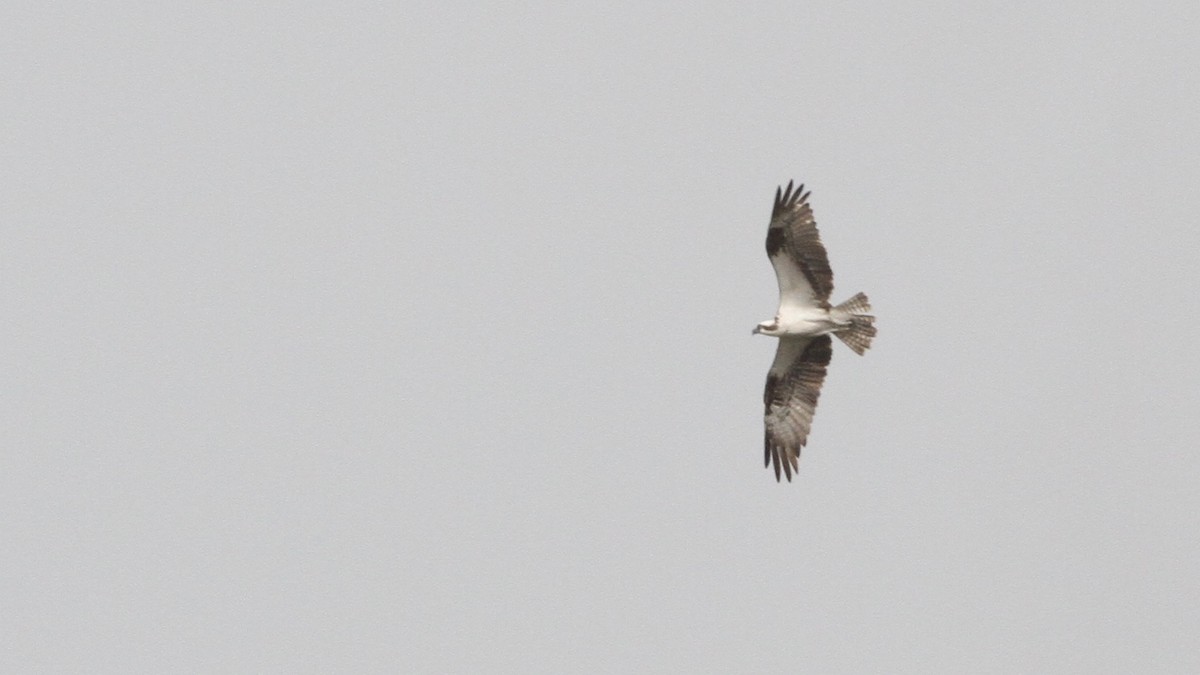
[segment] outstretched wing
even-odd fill
[[[797,468],[800,451],[807,441],[821,388],[832,353],[830,335],[824,335],[813,338],[780,338],[775,359],[769,371],[764,394],[765,422],[764,464],[773,464],[776,477],[779,482],[782,468],[790,482]]]
[[[833,278],[825,248],[820,239],[811,207],[803,184],[793,191],[793,182],[789,181],[787,189],[777,188],[773,211],[766,241],[766,250],[776,272],[780,293],[780,312],[784,312],[786,307],[806,308],[817,307],[830,309],[829,299],[833,289]]]

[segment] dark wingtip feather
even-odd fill
[[[802,183],[795,187],[794,180],[789,180],[787,188],[781,195],[778,188],[776,197],[777,207],[788,208],[794,207],[797,203],[803,203],[808,197],[810,193],[805,191],[805,185]]]

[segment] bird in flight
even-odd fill
[[[777,276],[780,299],[775,317],[758,325],[752,332],[778,338],[778,347],[767,377],[764,395],[765,413],[764,464],[773,466],[777,481],[781,480],[781,469],[789,481],[797,470],[800,451],[805,446],[832,351],[831,335],[835,336],[861,356],[869,348],[876,332],[868,298],[862,292],[834,307],[828,302],[833,289],[833,278],[825,248],[820,239],[808,197],[803,185],[794,190],[790,180],[786,189],[778,187],[766,240],[766,249]]]

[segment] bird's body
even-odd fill
[[[774,321],[776,327],[775,331],[759,330],[760,333],[777,337],[801,337],[808,338],[831,333],[846,324],[839,324],[831,315],[830,310],[811,307],[797,307],[785,309],[781,307],[779,313]]]
[[[790,181],[786,190],[778,189],[766,243],[767,252],[775,269],[780,291],[779,307],[774,319],[760,323],[753,332],[779,338],[775,359],[769,371],[764,396],[764,462],[772,464],[778,481],[784,473],[790,481],[797,468],[800,450],[806,444],[817,402],[832,352],[830,334],[837,337],[860,355],[867,349],[876,333],[868,299],[862,292],[835,307],[827,301],[833,290],[832,272],[802,185],[794,191]]]

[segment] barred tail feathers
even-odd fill
[[[877,331],[874,325],[875,317],[870,314],[871,308],[868,298],[865,294],[861,292],[833,308],[832,313],[836,319],[849,319],[850,325],[833,333],[840,340],[858,354],[862,355],[871,345],[872,340],[876,335]]]

